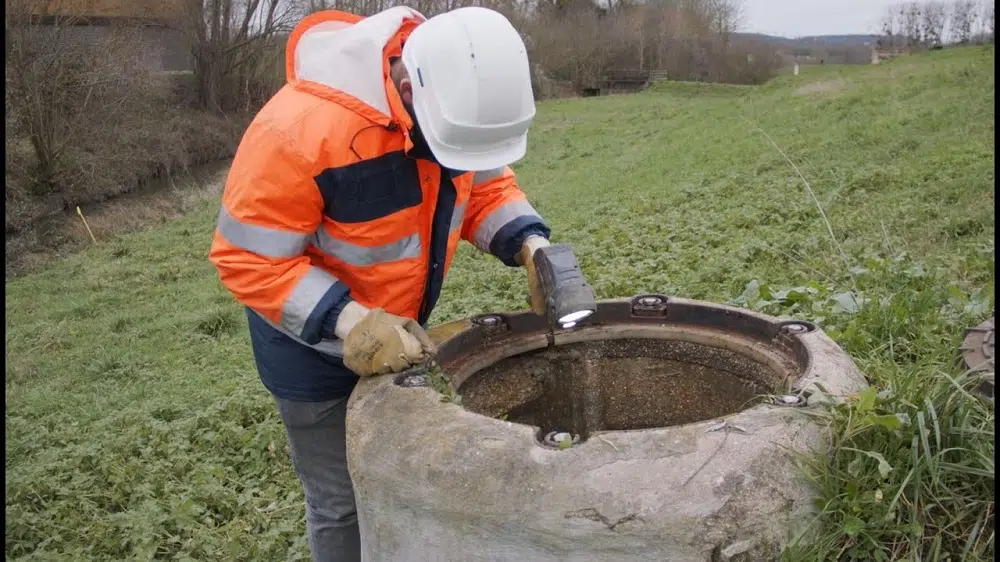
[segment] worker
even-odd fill
[[[539,315],[546,311],[530,256],[548,243],[550,230],[523,195],[509,166],[523,157],[535,109],[526,50],[518,33],[501,13],[477,7],[462,8],[427,19],[411,8],[395,7],[366,18],[335,11],[320,11],[305,18],[289,36],[286,58],[287,84],[268,101],[245,131],[228,175],[209,258],[227,289],[246,307],[252,349],[261,381],[274,398],[288,437],[293,465],[304,490],[308,540],[314,561],[359,560],[360,542],[353,489],[346,462],[345,421],[347,400],[359,377],[398,372],[424,361],[436,351],[424,328],[434,308],[459,240],[466,240],[511,267],[526,265],[530,306]]]

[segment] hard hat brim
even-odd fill
[[[511,165],[524,157],[527,149],[527,131],[517,137],[504,139],[501,143],[479,145],[475,151],[468,148],[460,148],[441,142],[438,137],[437,128],[444,121],[432,100],[424,97],[422,92],[414,91],[413,109],[425,141],[431,152],[439,164],[449,169],[460,171],[489,171]]]
[[[525,156],[527,148],[527,134],[522,135],[508,143],[483,152],[474,152],[458,149],[438,142],[432,135],[425,132],[424,137],[431,152],[439,164],[446,168],[461,171],[484,171],[498,169],[515,163]],[[417,121],[421,121],[420,110],[416,109]]]

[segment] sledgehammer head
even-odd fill
[[[546,299],[548,321],[551,327],[571,328],[578,322],[590,315],[596,310],[596,301],[592,288],[586,283],[576,258],[570,246],[563,244],[555,244],[538,249],[533,256],[533,260],[542,291]]]

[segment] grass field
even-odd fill
[[[992,315],[994,304],[994,49],[951,49],[871,67],[814,67],[755,88],[665,83],[641,95],[541,103],[527,158],[516,167],[522,187],[553,228],[556,241],[572,242],[600,298],[651,291],[722,302],[819,322],[855,359],[876,389],[829,412],[834,455],[803,460],[803,469],[818,484],[818,514],[810,535],[789,550],[790,560],[992,560],[994,548],[994,411],[967,391],[977,381],[961,372],[954,359],[965,329]],[[6,285],[6,559],[11,560],[165,559],[182,560],[306,560],[301,492],[291,469],[278,417],[255,372],[241,310],[219,284],[206,257],[218,205],[214,201],[184,218],[107,242]],[[524,309],[524,275],[464,246],[451,269],[434,323],[492,310]]]

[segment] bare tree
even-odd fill
[[[995,40],[995,5],[991,3],[987,6],[986,11],[985,20],[986,28],[988,32],[991,41]]]
[[[150,101],[165,98],[165,90],[152,76],[145,59],[146,46],[142,44],[136,26],[123,25],[90,34],[78,33],[77,16],[53,17],[44,22],[37,16],[42,13],[38,2],[26,0],[8,0],[6,4],[5,25],[6,73],[8,109],[17,115],[8,134],[23,136],[30,141],[34,158],[33,170],[28,171],[29,183],[36,194],[60,191],[67,192],[89,181],[99,170],[100,163],[81,157],[81,147],[99,145],[102,138],[115,134],[115,126],[135,116],[150,112]],[[74,150],[80,158],[68,158]]]
[[[902,32],[906,39],[907,46],[912,49],[918,47],[922,42],[922,6],[916,2],[910,2],[900,6]]]
[[[973,0],[956,0],[952,5],[951,17],[950,19],[952,40],[960,44],[966,44],[971,40],[978,16],[976,8],[976,2]]]
[[[887,10],[881,24],[881,35],[877,41],[878,47],[884,49],[894,49],[900,46],[899,42],[901,33],[900,28],[900,11],[897,7],[893,7]]]
[[[984,36],[987,41],[994,41],[994,36],[995,16],[994,18],[995,5],[994,0],[984,0],[981,7],[981,15],[979,18],[980,26],[980,34]]]
[[[931,46],[939,46],[942,44],[944,31],[947,21],[947,11],[943,2],[934,1],[924,3],[922,25],[923,37],[927,44]]]
[[[281,62],[276,55],[281,49],[279,34],[288,32],[302,12],[302,6],[285,0],[188,0],[185,30],[191,43],[199,101],[206,108],[217,111],[249,109],[254,95],[251,91],[251,82],[271,76],[272,87],[263,90],[273,90],[277,83],[275,65],[281,68]]]
[[[712,31],[717,34],[724,44],[728,44],[732,33],[738,30],[743,21],[743,5],[741,0],[708,0],[706,3],[706,9],[708,17],[710,18]]]
[[[780,64],[774,50],[740,39],[735,34],[741,23],[741,2],[733,0],[675,0],[619,1],[607,10],[588,0],[543,0],[534,14],[521,18],[517,24],[532,41],[531,59],[544,68],[548,77],[558,81],[571,81],[579,88],[591,87],[610,71],[631,70],[658,70],[680,80],[759,82],[772,74]]]

